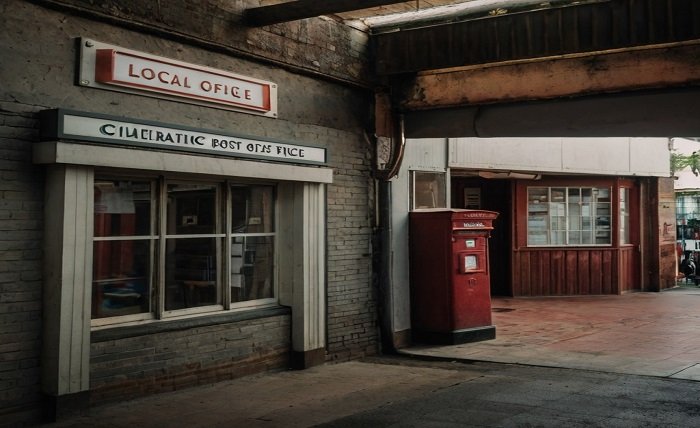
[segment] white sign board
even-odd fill
[[[320,148],[232,135],[215,131],[180,127],[167,124],[59,109],[42,112],[42,139],[65,139],[130,145],[200,153],[221,156],[243,157],[286,162],[320,164],[326,164],[326,149]]]
[[[136,51],[88,39],[81,39],[80,85],[176,100],[273,117],[277,117],[277,85],[271,82],[240,75],[229,72]]]

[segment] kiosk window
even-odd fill
[[[611,188],[559,187],[529,187],[527,190],[528,196],[527,227],[529,246],[574,246],[611,245]]]

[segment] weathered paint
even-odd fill
[[[493,103],[548,99],[633,90],[674,87],[700,83],[700,42],[693,42],[688,44],[609,52],[570,57],[547,58],[538,60],[486,66],[421,72],[403,91],[400,103],[401,107],[408,110],[429,109]]]

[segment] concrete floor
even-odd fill
[[[496,340],[444,347],[414,347],[403,351],[413,357],[386,356],[339,364],[328,364],[301,371],[271,372],[224,382],[95,407],[88,414],[45,426],[49,428],[254,427],[278,428],[321,426],[332,428],[361,427],[646,427],[683,428],[700,425],[700,405],[697,394],[700,377],[700,288],[680,288],[660,293],[636,293],[619,296],[507,299],[493,299]]]
[[[600,296],[521,298],[493,298],[493,323],[496,327],[496,340],[450,346],[418,346],[403,351],[412,355],[541,366],[593,370],[606,372],[700,380],[700,287],[680,287],[659,293],[632,293],[619,296]]]

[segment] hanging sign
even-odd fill
[[[132,50],[87,39],[81,39],[81,63],[79,81],[81,85],[171,99],[185,100],[193,103],[275,117],[277,116],[276,87],[274,83],[211,68],[179,61]]]

